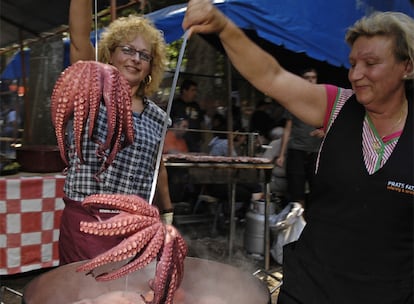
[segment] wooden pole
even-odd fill
[[[114,21],[116,19],[117,15],[117,7],[116,0],[111,0],[110,8],[111,16],[111,21]]]
[[[24,88],[24,94],[23,99],[24,103],[24,133],[23,137],[24,141],[29,142],[31,142],[31,134],[29,126],[30,126],[30,113],[29,109],[30,107],[28,97],[27,81],[26,68],[26,62],[25,60],[26,56],[24,48],[23,34],[21,29],[19,30],[20,48],[21,63],[22,73],[22,84]],[[18,113],[17,111],[17,115],[21,115],[20,114],[21,109],[20,108]]]

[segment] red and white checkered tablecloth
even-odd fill
[[[65,177],[60,175],[45,175],[47,176],[24,177],[14,177],[0,178],[0,275],[15,274],[48,267],[59,266],[58,250],[59,227],[61,214],[64,206],[62,198]]]

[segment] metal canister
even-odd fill
[[[255,254],[264,255],[264,236],[265,226],[264,228],[266,202],[263,200],[257,200],[251,202],[249,210],[246,213],[246,222],[244,234],[244,247],[249,254]],[[275,203],[271,202],[269,206],[269,216],[275,213]]]

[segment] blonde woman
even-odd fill
[[[156,91],[162,80],[166,59],[166,46],[161,33],[147,19],[138,16],[120,17],[111,23],[102,35],[98,45],[98,61],[109,64],[117,68],[130,84],[135,135],[135,142],[120,151],[112,164],[99,177],[99,181],[93,177],[102,163],[96,156],[96,142],[85,137],[83,149],[85,162],[80,164],[74,153],[70,153],[68,172],[64,188],[65,208],[62,215],[59,245],[60,262],[64,264],[92,258],[121,242],[121,238],[88,235],[79,231],[80,220],[91,221],[96,219],[80,205],[86,196],[98,193],[110,193],[135,194],[149,200],[159,145],[161,140],[166,113],[147,97]],[[92,15],[92,0],[72,0],[69,13],[70,45],[71,64],[81,60],[95,60],[95,50],[90,41],[90,35]],[[173,214],[165,166],[161,162],[154,201],[166,223],[171,223]],[[101,108],[94,130],[96,130],[95,138],[104,140],[107,131],[106,112]],[[113,214],[103,213],[98,216],[104,220]],[[73,140],[69,143],[71,149],[75,149]]]

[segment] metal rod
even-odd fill
[[[98,24],[97,7],[97,0],[95,0],[94,14],[94,18],[95,36],[95,61],[98,61]]]
[[[258,133],[249,133],[248,136],[248,156],[254,156],[255,152],[255,137],[259,135]]]
[[[264,232],[264,264],[265,270],[269,270],[270,264],[270,231],[269,226],[270,204],[270,186],[269,181],[266,177],[266,183],[264,184],[265,190],[265,205]]]
[[[174,98],[176,85],[177,85],[180,69],[182,62],[183,57],[189,35],[189,31],[186,31],[183,36],[183,43],[182,43],[175,71],[170,93],[166,111],[166,118],[164,122],[163,128],[156,161],[153,179],[149,200],[149,204],[152,204],[155,193],[157,183],[158,179],[159,169],[162,156],[164,141],[169,124],[170,120],[170,115],[172,104]]]
[[[232,93],[232,71],[231,67],[232,67],[231,63],[228,57],[227,58],[226,62],[227,78],[227,130],[232,131],[233,131],[233,112]],[[227,153],[229,157],[233,154],[234,146],[234,141],[232,136],[228,135],[227,137],[228,141]]]
[[[14,294],[15,295],[20,296],[18,297],[23,297],[23,293],[20,292],[11,288],[6,286],[2,286],[2,288],[1,286],[2,290],[7,291]],[[2,301],[1,303],[3,303]]]
[[[229,185],[230,187],[229,193],[230,203],[230,224],[229,239],[228,252],[228,256],[229,262],[231,262],[233,258],[233,245],[235,237],[236,226],[235,219],[236,199],[236,184],[233,180]],[[233,172],[228,173],[232,175]]]
[[[209,133],[226,134],[236,135],[253,136],[258,136],[259,134],[254,132],[250,132],[230,131],[225,131],[210,129],[198,129],[180,128],[169,128],[169,130],[183,130],[187,132]]]

